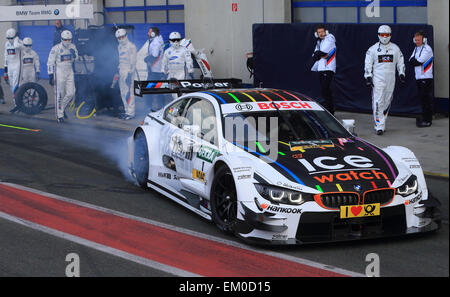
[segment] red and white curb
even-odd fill
[[[0,218],[8,220],[51,235],[67,240],[149,267],[177,276],[238,277],[308,277],[321,276],[328,277],[351,276],[363,277],[365,275],[280,253],[260,250],[238,243],[209,235],[147,219],[67,198],[17,185],[0,182]]]

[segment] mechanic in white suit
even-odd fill
[[[398,46],[390,41],[392,32],[390,27],[386,25],[381,25],[378,30],[379,41],[367,50],[365,61],[365,77],[367,86],[372,87],[372,103],[375,125],[374,127],[377,135],[383,135],[385,131],[387,117],[393,97],[396,79],[396,69],[398,71],[401,83],[405,83],[405,67],[403,54]]]
[[[137,51],[136,47],[133,43],[129,41],[126,29],[119,28],[115,34],[117,39],[119,43],[118,49],[119,55],[119,64],[118,68],[119,72],[119,85],[120,91],[125,113],[120,117],[125,120],[129,120],[135,118],[135,101],[133,84],[134,82],[134,76],[136,71]]]
[[[202,73],[202,77],[208,78],[212,78],[212,73],[211,68],[208,62],[206,55],[203,51],[203,49],[199,50],[196,49],[193,45],[192,41],[189,39],[183,38],[180,43],[180,46],[186,48],[193,55],[190,57],[193,57],[197,63]]]
[[[322,96],[325,101],[323,105],[332,115],[335,112],[334,103],[331,87],[331,83],[336,72],[336,40],[333,34],[329,33],[326,29],[324,25],[319,25],[316,29],[315,35],[317,42],[313,56],[315,61],[315,63],[311,70],[319,73],[320,84]]]
[[[415,76],[420,99],[422,104],[422,114],[421,118],[418,118],[415,125],[420,128],[430,127],[432,125],[433,107],[433,66],[434,58],[433,49],[428,44],[424,31],[418,31],[415,35],[413,40],[416,46],[408,62],[415,68]]]
[[[55,98],[55,108],[57,121],[62,124],[66,116],[65,109],[75,95],[75,84],[73,66],[74,61],[78,58],[78,52],[75,45],[72,42],[72,32],[66,30],[61,33],[61,42],[52,48],[49,55],[47,65],[50,85],[54,86]]]
[[[181,41],[182,39],[180,33],[176,32],[172,32],[169,36],[170,43],[170,47],[165,51],[162,62],[162,72],[170,79],[174,78],[178,80],[183,80],[187,78],[186,71],[189,75],[192,79],[194,70],[193,65],[193,61],[191,56],[191,52],[185,47],[181,47]]]
[[[7,40],[5,44],[5,67],[4,76],[5,82],[9,84],[11,88],[11,91],[14,97],[19,88],[21,75],[21,57],[23,49],[23,43],[19,38],[15,29],[11,28],[6,31],[6,36]],[[10,110],[11,114],[19,110],[14,99],[14,108]]]
[[[26,36],[23,40],[24,49],[22,56],[22,78],[21,83],[34,82],[38,81],[40,77],[40,64],[39,57],[36,52],[32,48],[32,39]]]

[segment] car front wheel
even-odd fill
[[[229,168],[225,166],[222,166],[215,175],[211,190],[211,209],[213,222],[222,230],[228,233],[234,233],[234,228],[237,222],[237,195],[235,183],[231,172]]]

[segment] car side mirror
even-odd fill
[[[353,119],[344,119],[343,121],[342,119],[342,124],[347,131],[353,135],[357,136],[356,135],[355,130],[356,125],[355,124],[355,120]]]

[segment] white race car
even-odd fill
[[[199,92],[186,94],[176,99],[159,111],[148,115],[129,140],[130,171],[141,187],[155,190],[214,223],[222,230],[254,243],[299,244],[361,239],[401,235],[438,230],[440,226],[439,202],[429,194],[421,167],[413,152],[403,147],[393,146],[382,149],[359,138],[348,131],[331,115],[316,102],[298,93],[273,89],[226,89],[227,83],[211,83],[220,89],[203,90],[204,85],[198,84]],[[151,82],[135,83],[135,94],[148,93],[158,85]],[[186,82],[179,82],[183,87],[190,84]],[[164,81],[158,86],[164,88]]]

